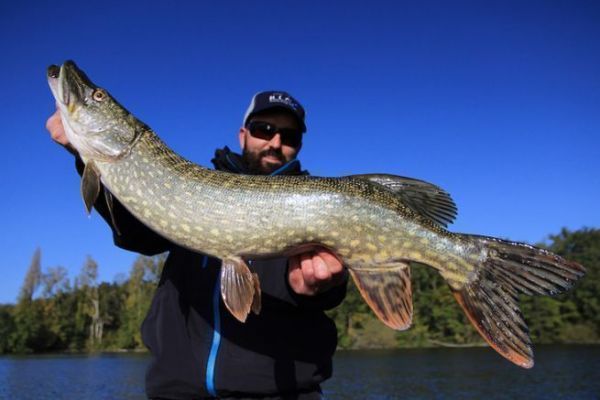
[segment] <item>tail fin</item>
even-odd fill
[[[488,250],[488,257],[476,272],[476,276],[460,290],[453,290],[454,295],[472,323],[487,342],[504,357],[516,364],[525,368],[531,368],[534,363],[529,332],[518,306],[518,294],[535,295],[533,294],[554,295],[569,289],[576,280],[583,276],[585,269],[577,263],[568,261],[546,250],[525,244],[488,237],[471,235],[464,235],[474,240]]]

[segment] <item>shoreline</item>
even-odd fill
[[[337,348],[336,352],[382,351],[432,349],[455,348],[477,348],[490,347],[485,342],[469,344],[457,344],[432,340],[430,340],[431,346],[419,346],[389,347]],[[37,356],[41,357],[48,356],[57,356],[62,355],[67,356],[71,355],[76,356],[83,356],[131,354],[150,354],[149,350],[145,349],[109,349],[105,350],[83,351],[65,351],[55,352],[33,353],[10,353],[0,354],[0,357],[17,356]],[[592,343],[534,343],[533,347],[558,346],[574,347],[581,346],[600,346],[600,342]]]

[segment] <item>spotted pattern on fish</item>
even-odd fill
[[[395,196],[387,191],[365,182],[349,178],[318,178],[302,176],[267,177],[233,174],[205,169],[182,158],[167,148],[153,132],[145,131],[127,158],[115,163],[97,162],[104,183],[135,216],[153,216],[156,210],[168,210],[160,219],[148,221],[152,228],[164,234],[164,230],[181,245],[205,252],[211,248],[214,256],[224,258],[234,254],[252,257],[260,257],[293,252],[294,247],[311,242],[323,244],[337,250],[349,267],[360,269],[363,265],[392,263],[407,260],[421,262],[439,268],[453,287],[459,288],[473,268],[473,260],[486,256],[484,252],[412,211]],[[149,170],[162,179],[150,178]],[[127,180],[134,173],[139,178]]]

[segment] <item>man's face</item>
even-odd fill
[[[281,132],[276,132],[270,139],[266,139],[253,136],[247,127],[241,127],[239,133],[239,139],[243,157],[252,173],[261,174],[269,174],[296,157],[301,147],[301,143],[296,146],[290,145],[284,138],[283,142]],[[292,129],[297,131],[301,135],[299,126],[295,118],[290,114],[284,111],[273,110],[258,114],[250,118],[249,123],[265,122],[273,125],[283,130]]]

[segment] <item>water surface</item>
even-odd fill
[[[419,349],[384,351],[339,351],[334,360],[334,377],[323,386],[328,400],[363,399],[370,400],[415,399],[600,399],[600,346],[536,346],[536,366],[528,371],[508,363],[489,348],[433,349]],[[102,354],[89,356],[77,355],[60,355],[0,357],[0,399],[144,399],[144,373],[150,357],[146,354]]]
[[[336,355],[334,367],[334,378],[323,386],[328,399],[370,399],[374,400],[395,399],[568,399],[600,399],[600,346],[535,346],[536,366],[528,370],[516,366],[506,361],[489,348],[468,348],[408,349],[388,351],[364,351],[340,352]]]

